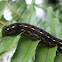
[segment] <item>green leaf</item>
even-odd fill
[[[2,21],[7,22],[7,21],[4,17],[4,15],[2,15],[0,19]]]
[[[3,52],[4,53],[16,47],[19,40],[21,36],[20,34],[16,36],[8,36],[2,37],[1,33],[0,35],[0,56]]]
[[[39,44],[39,45],[36,51],[35,61],[33,62],[54,62],[54,59],[56,55],[57,46],[52,48],[47,47],[42,44]]]
[[[0,19],[2,15],[4,10],[7,5],[7,1],[0,1]]]
[[[39,25],[41,29],[44,27],[44,24],[41,18],[40,21],[37,22],[37,25]]]
[[[57,53],[57,55],[55,59],[55,62],[62,62],[62,53]]]
[[[27,6],[25,2],[25,1],[20,0],[20,2],[11,2],[9,6],[8,4],[8,8],[12,11],[12,15],[13,19],[14,20],[18,21],[21,17]],[[16,7],[15,8],[15,6],[16,6]]]
[[[7,0],[9,4],[12,0]]]
[[[0,24],[0,29],[2,29],[3,25]]]
[[[35,9],[32,5],[28,8],[30,9],[25,10],[22,16],[18,22],[20,22],[29,23],[33,25],[37,25],[36,22],[37,22],[36,11]]]
[[[35,2],[35,0],[32,0],[32,4],[36,3]]]
[[[45,26],[46,26],[45,29],[46,31],[55,36],[58,38],[61,38],[61,26],[58,18],[53,16],[57,15],[53,12],[53,11],[52,7],[48,7],[47,16]],[[53,15],[52,16],[52,14],[53,14]],[[57,28],[58,28],[58,29],[57,30]]]
[[[11,62],[27,62],[32,58],[35,53],[36,48],[40,40],[36,41],[30,40],[29,39],[25,37],[21,37],[21,38],[19,42],[15,53],[13,57]]]

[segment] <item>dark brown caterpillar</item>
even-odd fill
[[[44,31],[44,30],[29,24],[25,23],[15,23],[13,24],[12,24],[7,27],[6,27],[5,31],[5,35],[12,36],[17,35],[22,32],[24,32],[26,34],[31,35],[29,36],[34,37],[38,40],[41,39],[45,41],[43,42],[45,42],[52,46],[56,46],[57,45],[60,49],[58,50],[61,50],[62,44],[62,40],[59,39],[55,37]]]

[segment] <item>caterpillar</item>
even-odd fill
[[[20,34],[22,32],[23,32],[33,38],[35,37],[36,40],[40,40],[41,39],[42,40],[49,45],[54,47],[55,46],[57,45],[58,46],[58,50],[61,51],[62,51],[61,46],[62,48],[62,40],[55,37],[50,34],[42,29],[39,28],[35,26],[25,23],[15,23],[13,24],[12,24],[6,27],[5,30],[5,35],[10,36],[14,36]]]

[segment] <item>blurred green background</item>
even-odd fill
[[[60,52],[56,52],[57,50],[57,46],[56,46],[52,48],[46,46],[40,43],[40,40],[34,41],[27,38],[27,35],[26,37],[21,35],[22,33],[16,36],[4,36],[4,34],[2,34],[4,31],[4,27],[13,23],[26,23],[34,25],[42,29],[43,29],[54,36],[60,39],[62,39],[62,1],[60,0],[55,1],[57,0],[6,0],[8,1],[3,0],[1,1],[0,2],[0,62],[62,62],[62,53]]]

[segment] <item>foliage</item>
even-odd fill
[[[40,26],[38,27],[43,28],[44,26],[44,30],[48,32],[56,37],[61,39],[62,38],[61,34],[62,36],[62,29],[61,31],[62,27],[62,21],[61,23],[62,19],[62,16],[61,18],[62,12],[61,14],[61,9],[57,8],[56,11],[53,6],[55,5],[52,6],[48,4],[49,5],[43,5],[45,6],[41,7],[40,6],[35,4],[35,0],[32,0],[32,2],[29,6],[29,8],[27,8],[27,4],[26,4],[25,0],[18,0],[14,1],[9,0],[5,1],[0,1],[0,31],[1,29],[0,36],[0,55],[2,55],[7,52],[15,48],[16,48],[16,50],[11,60],[11,62],[29,62],[30,58],[32,61],[33,62],[55,62],[53,61],[58,62],[62,62],[62,53],[58,52],[57,54],[56,50],[57,52],[57,46],[56,46],[52,48],[46,46],[41,43],[42,41],[43,40],[39,41],[41,40],[34,41],[30,39],[28,39],[27,35],[26,37],[22,35],[21,35],[22,33],[18,35],[16,36],[5,36],[4,33],[4,29],[5,25],[9,24],[7,25],[14,23],[12,22],[17,22],[22,23],[22,22],[31,24],[36,26]],[[36,15],[36,11],[35,6],[42,8],[44,9],[47,14],[45,21],[42,20],[44,19],[40,19],[38,22],[38,19]],[[6,7],[10,9],[11,12],[12,10],[12,20],[9,21],[4,18],[3,13]]]

